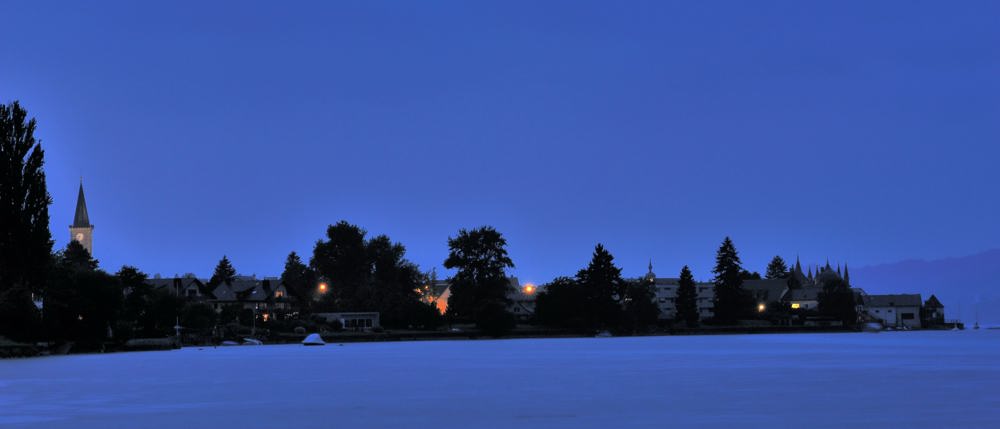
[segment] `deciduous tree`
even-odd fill
[[[471,230],[461,229],[456,237],[449,238],[449,255],[443,264],[446,268],[458,270],[451,280],[451,293],[448,303],[448,313],[450,317],[459,320],[475,321],[479,325],[494,325],[494,319],[501,319],[499,325],[508,326],[511,319],[506,316],[507,293],[510,286],[506,270],[515,267],[506,250],[507,240],[492,227],[485,226]]]

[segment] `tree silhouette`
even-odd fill
[[[24,339],[35,335],[30,330],[39,323],[39,315],[31,300],[32,293],[40,293],[44,287],[51,258],[52,244],[49,223],[48,207],[52,201],[47,191],[45,174],[43,170],[44,153],[39,142],[34,137],[36,123],[34,119],[27,119],[27,112],[15,101],[8,105],[0,104],[0,202],[0,298],[0,334]]]
[[[786,263],[781,256],[775,256],[768,265],[766,271],[765,278],[770,279],[776,279],[783,278],[788,275],[788,268]]]
[[[614,264],[614,258],[602,244],[598,243],[595,247],[591,260],[587,268],[580,270],[576,277],[576,281],[584,290],[586,314],[588,325],[595,328],[617,326],[622,317],[620,301],[624,298],[626,291],[626,284],[621,275],[621,269]]]
[[[506,250],[506,239],[492,227],[486,226],[471,230],[461,229],[457,236],[448,240],[450,254],[444,262],[446,268],[458,270],[451,280],[451,294],[448,301],[448,316],[454,319],[480,322],[486,322],[492,326],[492,319],[504,319],[500,329],[506,322],[507,316],[503,314],[506,310],[509,281],[506,274],[506,269],[515,267]],[[484,317],[479,317],[482,312]]]
[[[716,258],[716,265],[713,271],[715,275],[714,317],[718,323],[732,323],[746,314],[749,308],[747,298],[742,291],[743,271],[740,259],[733,243],[730,238],[726,237],[718,250]]]
[[[696,326],[699,321],[699,314],[697,306],[697,298],[696,283],[688,266],[686,264],[682,269],[679,276],[679,284],[675,303],[676,311],[675,321],[685,323],[688,327]]]
[[[224,255],[222,259],[218,263],[214,270],[214,272],[208,283],[211,288],[223,284],[231,284],[235,280],[236,272],[229,259]]]
[[[301,258],[293,251],[287,257],[281,277],[282,284],[288,289],[289,294],[296,298],[299,304],[301,311],[308,312],[311,307],[311,302],[316,295],[317,279],[315,272],[302,262]]]

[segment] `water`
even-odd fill
[[[405,428],[540,427],[549,428],[684,427],[807,427],[814,428],[879,427],[883,428],[1000,427],[1000,331],[908,332],[869,334],[815,334],[408,342],[329,345],[324,347],[280,346],[186,349],[176,351],[67,356],[0,361],[0,426],[50,428],[167,428],[192,427],[275,428]]]

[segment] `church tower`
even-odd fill
[[[81,179],[73,224],[69,227],[71,236],[71,240],[78,241],[93,256],[92,237],[94,226],[90,224],[82,183]]]

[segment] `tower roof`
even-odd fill
[[[91,227],[85,199],[84,192],[81,179],[76,207],[74,219],[72,227]]]

